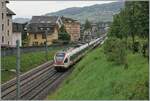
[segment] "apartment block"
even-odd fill
[[[0,16],[1,14],[0,21],[0,33],[1,37],[0,35],[1,39],[1,46],[4,47],[13,47],[12,42],[13,41],[12,38],[12,16],[16,14],[15,13],[9,9],[6,5],[8,5],[6,4],[10,2],[7,0],[1,0],[0,3]]]
[[[61,18],[62,20],[66,30],[70,35],[71,37],[71,41],[73,42],[77,42],[79,40],[80,36],[80,22],[78,22],[78,21],[71,18],[63,17]]]

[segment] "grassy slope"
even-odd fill
[[[128,61],[129,65],[128,69],[124,69],[124,67],[120,65],[115,65],[114,63],[106,61],[105,55],[103,53],[103,49],[101,48],[97,48],[97,49],[88,54],[87,56],[76,65],[76,68],[69,78],[63,83],[58,91],[57,91],[52,95],[48,96],[48,99],[107,99],[148,99],[148,61],[139,54],[133,54],[129,52],[128,55]]]
[[[23,73],[41,64],[45,62],[45,52],[43,51],[39,52],[34,52],[21,54],[21,72]],[[6,69],[10,70],[11,69],[15,69],[16,67],[16,56],[5,56],[7,57],[2,57],[2,69]],[[15,73],[8,71],[2,71],[1,75],[1,79],[2,83],[3,83],[9,80],[14,77],[15,77]],[[57,49],[50,50],[48,54],[48,56],[49,60],[52,60],[55,53],[58,49],[61,49],[59,48],[55,48]]]

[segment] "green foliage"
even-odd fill
[[[133,51],[135,52],[139,52],[140,48],[140,44],[137,40],[133,45]]]
[[[76,66],[75,64],[75,68],[73,72],[63,83],[55,93],[49,96],[48,97],[49,100],[96,100],[130,100],[128,99],[137,100],[141,99],[144,100],[148,100],[148,94],[149,96],[148,89],[149,74],[148,71],[148,63],[147,59],[143,58],[139,53],[132,54],[129,50],[127,53],[128,65],[130,69],[124,70],[124,66],[120,65],[116,65],[113,63],[109,61],[107,61],[107,59],[104,53],[103,46],[102,48],[98,48],[94,50],[90,53],[85,56]]]
[[[22,45],[25,46],[29,46],[30,39],[29,36],[25,36],[27,37],[23,40],[22,41]]]
[[[107,57],[108,60],[110,61],[114,61],[118,64],[127,64],[126,61],[127,63],[126,56],[126,49],[124,41],[121,40],[117,38],[111,37],[113,38],[109,38],[106,42],[104,46],[105,53]]]
[[[114,36],[118,38],[122,38],[122,34],[120,32],[121,27],[120,29],[119,15],[115,15],[114,18],[114,20],[109,31],[109,35],[112,36]]]
[[[66,33],[67,32],[64,25],[63,24],[59,30],[59,33]]]
[[[58,36],[58,39],[64,42],[65,43],[69,43],[70,39],[70,37],[69,32],[68,34],[64,26],[64,25],[60,28]]]
[[[138,51],[139,44],[141,44],[142,43],[137,43],[135,39],[136,36],[143,37],[141,38],[145,38],[149,39],[148,38],[149,27],[148,29],[149,21],[149,12],[148,3],[150,2],[146,1],[126,1],[125,3],[125,7],[122,9],[120,13],[115,15],[114,18],[113,22],[109,31],[109,37],[114,36],[121,39],[125,39],[126,40],[126,44],[127,46],[128,37],[132,36],[132,48],[133,52]]]
[[[91,27],[91,24],[88,19],[85,21],[84,30],[88,30],[91,29],[92,25]]]

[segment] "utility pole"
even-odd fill
[[[47,42],[47,38],[48,30],[45,30],[46,41],[45,44],[45,57],[48,62],[48,49]]]
[[[16,42],[17,53],[16,60],[16,73],[17,79],[16,77],[17,81],[16,84],[17,82],[16,87],[17,88],[16,91],[17,100],[21,99],[20,98],[20,41],[18,39]]]
[[[47,62],[48,60],[48,45],[47,44],[48,40],[47,39],[48,33],[50,30],[50,28],[48,27],[39,27],[40,30],[44,32],[45,32],[45,58]]]

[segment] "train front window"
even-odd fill
[[[65,63],[69,62],[68,61],[68,58],[66,58],[64,62]]]
[[[56,56],[56,61],[63,61],[65,56],[65,53],[57,53]]]

